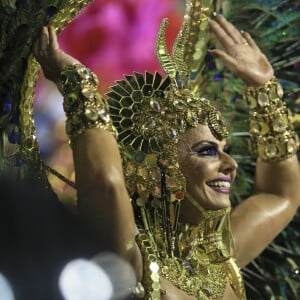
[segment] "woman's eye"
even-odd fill
[[[195,152],[200,156],[216,156],[218,155],[218,151],[217,150],[215,147],[205,147],[203,148],[197,149]]]

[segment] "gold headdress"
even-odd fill
[[[163,20],[157,39],[156,54],[167,76],[165,79],[159,73],[151,74],[146,71],[145,75],[138,73],[125,77],[123,81],[118,81],[107,95],[112,121],[118,132],[118,139],[123,155],[125,174],[130,194],[139,193],[138,205],[143,205],[149,200],[149,196],[156,198],[161,198],[161,171],[165,172],[166,187],[170,193],[170,201],[183,200],[185,189],[185,180],[178,166],[177,151],[177,144],[180,134],[190,127],[195,127],[200,124],[209,126],[212,133],[219,139],[227,137],[228,133],[223,118],[216,108],[210,104],[208,100],[201,96],[199,86],[201,79],[201,70],[204,64],[205,48],[209,40],[208,19],[213,11],[212,1],[194,1],[187,2],[187,11],[180,31],[174,44],[172,55],[168,53],[165,40],[167,20]]]

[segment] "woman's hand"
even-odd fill
[[[224,51],[219,49],[210,50],[211,53],[222,59],[223,63],[249,86],[259,86],[264,85],[267,81],[271,79],[274,74],[273,69],[266,57],[260,50],[249,34],[245,32],[241,33],[229,22],[221,15],[217,15],[213,20],[210,20],[212,30],[224,49]]]
[[[59,79],[61,71],[68,66],[75,64],[80,62],[62,51],[59,47],[56,34],[53,27],[49,26],[50,27],[43,27],[41,34],[35,42],[33,46],[33,52],[37,60],[40,64],[43,70],[45,77],[50,80],[56,83]]]

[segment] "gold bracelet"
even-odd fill
[[[246,89],[244,97],[250,109],[250,138],[252,151],[264,161],[280,161],[288,158],[292,156],[297,152],[299,145],[297,134],[295,132],[293,126],[293,118],[291,112],[282,101],[283,94],[283,90],[277,79],[274,77],[263,86],[259,87],[249,87]]]
[[[82,133],[87,129],[96,128],[101,128],[110,132],[116,136],[116,132],[112,124],[108,111],[106,103],[104,102],[99,93],[97,88],[98,84],[98,80],[95,74],[91,70],[80,64],[77,64],[66,67],[61,73],[61,77],[58,86],[64,97],[64,109],[67,118],[66,125],[66,131],[70,139],[71,140],[78,135]]]

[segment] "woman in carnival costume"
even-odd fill
[[[248,33],[241,33],[221,15],[213,14],[210,5],[204,6],[198,0],[188,4],[184,21],[174,45],[172,54],[168,53],[164,37],[167,23],[163,21],[157,40],[157,56],[166,74],[164,78],[160,75],[151,73],[129,75],[112,87],[105,102],[97,91],[98,80],[93,73],[73,58],[60,50],[53,27],[45,27],[34,47],[35,56],[42,67],[46,77],[56,83],[64,97],[64,107],[67,118],[66,127],[73,151],[78,193],[78,214],[91,228],[109,251],[115,252],[130,262],[136,273],[138,283],[132,290],[133,297],[151,299],[246,299],[243,282],[240,269],[260,254],[293,217],[299,207],[300,177],[297,159],[298,140],[292,125],[290,113],[282,101],[283,91],[273,73],[273,68]],[[236,176],[237,163],[226,151],[226,140],[228,132],[221,114],[201,93],[198,73],[194,71],[195,51],[206,51],[207,34],[209,26],[224,49],[209,50],[246,83],[245,96],[250,112],[250,137],[252,148],[257,157],[255,193],[232,210],[229,198],[230,188]]]

